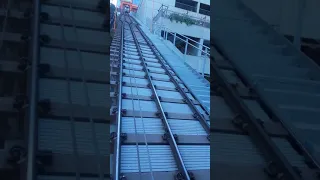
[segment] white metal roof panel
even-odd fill
[[[178,145],[179,150],[183,159],[185,165],[188,170],[193,170],[210,169],[210,146],[208,145],[184,145]]]
[[[38,146],[40,150],[50,150],[54,153],[73,154],[71,128],[71,122],[67,120],[61,120],[39,119],[38,135],[39,133],[38,140]],[[95,154],[95,150],[93,144],[92,130],[91,126],[89,122],[75,122],[75,134],[78,152],[82,154],[93,155]],[[108,126],[107,124],[94,123],[96,131],[96,138],[99,149],[100,155],[108,156],[109,143],[108,138],[109,134],[107,134],[107,130]]]
[[[139,169],[137,161],[138,161],[138,155],[137,148],[139,151],[141,170],[142,172],[146,172],[150,171],[149,164],[149,157],[152,170],[153,171],[173,171],[177,170],[177,167],[169,145],[148,145],[148,151],[146,145],[139,145],[138,148],[134,145],[122,145],[121,148],[121,170],[123,173],[130,172],[139,172]]]
[[[145,134],[143,133],[150,134],[164,134],[163,123],[162,125],[161,119],[157,118],[148,118],[142,117],[144,118],[138,117],[123,117],[122,120],[122,132],[127,133],[132,133],[134,134],[136,130],[138,134]],[[135,131],[135,123],[137,128]]]

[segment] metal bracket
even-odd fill
[[[127,179],[126,176],[122,175],[120,175],[119,179],[122,180],[126,180]]]
[[[17,69],[21,71],[25,71],[29,69],[31,65],[31,64],[27,58],[25,57],[21,57],[19,61],[20,61],[20,62],[17,67]]]
[[[167,141],[170,137],[169,138],[169,133],[165,132],[167,133],[164,133],[164,135],[162,137],[163,140]],[[177,134],[173,134],[174,138],[177,143],[178,140],[178,135]]]
[[[156,112],[156,115],[157,117],[161,117],[162,113],[160,112]],[[165,117],[167,118],[168,117],[168,113],[166,112],[164,112]]]
[[[38,68],[39,75],[43,75],[50,72],[51,68],[50,64],[40,64],[39,63]]]
[[[262,119],[257,118],[256,119],[260,124],[264,129],[264,121],[260,120]]]
[[[16,96],[13,104],[13,108],[19,110],[26,108],[28,105],[28,97],[25,95],[21,94],[21,95]]]
[[[30,33],[28,32],[23,32],[20,38],[21,41],[28,42],[31,38]]]
[[[51,166],[53,161],[52,151],[38,151],[36,156],[38,163],[39,164],[43,166]]]
[[[41,12],[40,15],[40,21],[43,22],[48,21],[50,19],[50,15],[46,12]]]
[[[185,180],[185,179],[182,174],[181,172],[177,173],[175,176],[175,180]],[[192,172],[188,171],[188,174],[190,178],[190,180],[195,180],[194,174]]]
[[[9,151],[9,158],[7,159],[7,163],[13,166],[17,166],[17,165],[21,164],[21,162],[25,160],[27,153],[26,149],[22,147],[17,145],[18,146],[13,146]]]
[[[39,36],[40,42],[41,45],[50,43],[51,39],[49,36],[44,34],[45,35],[41,35]]]
[[[116,132],[112,132],[110,135],[110,140],[112,141],[116,139],[117,135],[117,133]]]
[[[245,122],[241,119],[240,114],[238,114],[233,118],[232,122],[235,126],[241,129],[245,132],[249,132],[248,131],[249,124]]]
[[[281,174],[284,174],[279,172],[277,167],[275,163],[272,161],[271,161],[267,163],[267,167],[264,168],[264,171],[269,177],[273,178],[277,178],[279,176],[281,176]]]
[[[122,142],[126,140],[127,140],[127,134],[125,133],[121,133],[120,136],[120,138]]]
[[[113,115],[117,114],[118,110],[117,108],[113,108],[112,113]],[[114,95],[117,96],[117,94]]]
[[[114,141],[117,137],[117,133],[116,132],[112,132],[110,135],[110,141]],[[122,142],[126,140],[127,140],[127,134],[125,133],[120,133],[120,139]]]
[[[38,102],[38,112],[41,114],[48,114],[51,110],[51,103],[50,99],[45,99]]]
[[[127,111],[126,109],[122,109],[121,112],[122,115],[126,115]]]

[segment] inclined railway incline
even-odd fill
[[[197,101],[190,90],[186,88],[185,83],[177,75],[174,70],[159,52],[152,42],[146,35],[136,21],[130,15],[122,15],[119,19],[117,30],[111,46],[111,83],[113,86],[111,92],[114,102],[111,112],[114,118],[114,123],[111,125],[112,139],[114,149],[111,163],[113,180],[123,176],[127,179],[173,179],[176,177],[187,179],[210,179],[210,144],[209,113],[204,109],[202,104]],[[194,74],[190,69],[189,73]]]

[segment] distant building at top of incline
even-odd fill
[[[131,12],[136,12],[138,8],[138,5],[135,4],[131,1],[133,0],[121,0],[120,4],[120,8],[122,12],[128,12],[126,13]]]

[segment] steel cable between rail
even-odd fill
[[[84,89],[85,99],[86,108],[88,116],[89,116],[91,128],[92,128],[92,134],[93,143],[95,154],[97,165],[99,175],[99,179],[102,180],[104,179],[104,175],[102,171],[102,166],[100,158],[100,153],[99,146],[97,142],[96,132],[95,125],[92,118],[91,107],[90,101],[88,88],[86,79],[84,75],[84,73],[80,73],[82,74],[82,85]],[[74,21],[75,21],[73,9],[71,4],[69,4],[69,8],[71,12],[72,20],[72,26],[75,34],[76,40],[74,41],[78,42],[79,40],[79,38],[75,23]],[[81,52],[77,46],[77,51],[78,59],[80,63],[82,72],[83,72],[85,71],[83,63],[83,58]]]
[[[74,157],[75,172],[76,176],[76,180],[80,180],[79,163],[79,156],[77,146],[76,138],[75,134],[74,115],[73,109],[72,109],[69,116],[71,133],[72,139],[72,149]],[[64,53],[63,57],[66,68],[66,72],[67,88],[67,92],[68,102],[72,107],[73,103],[71,97],[70,79],[69,72],[69,66],[66,56],[67,58],[65,43],[66,45],[66,39],[64,30],[64,26],[60,21],[61,33],[61,37],[64,43],[63,44],[63,53]],[[60,5],[59,8],[60,16],[63,17],[62,7]]]
[[[154,177],[152,167],[150,156],[150,153],[147,140],[145,129],[144,123],[144,119],[142,115],[142,110],[140,101],[138,88],[137,86],[137,82],[136,78],[135,73],[132,67],[134,66],[131,63],[130,65],[132,69],[129,69],[130,75],[131,75],[133,76],[134,82],[135,80],[135,85],[136,93],[138,101],[139,107],[139,112],[142,126],[144,138],[147,151],[148,157],[148,162],[150,170],[150,172],[152,180],[154,180]],[[132,77],[130,76],[130,83],[132,86],[132,82],[131,81]],[[133,91],[131,86],[131,91],[132,97],[133,95]],[[131,97],[133,104],[133,96],[132,98]],[[136,120],[134,118],[134,120],[136,124]],[[131,33],[133,33],[132,30]],[[132,74],[131,73],[132,71]],[[140,159],[139,160],[140,162]]]

